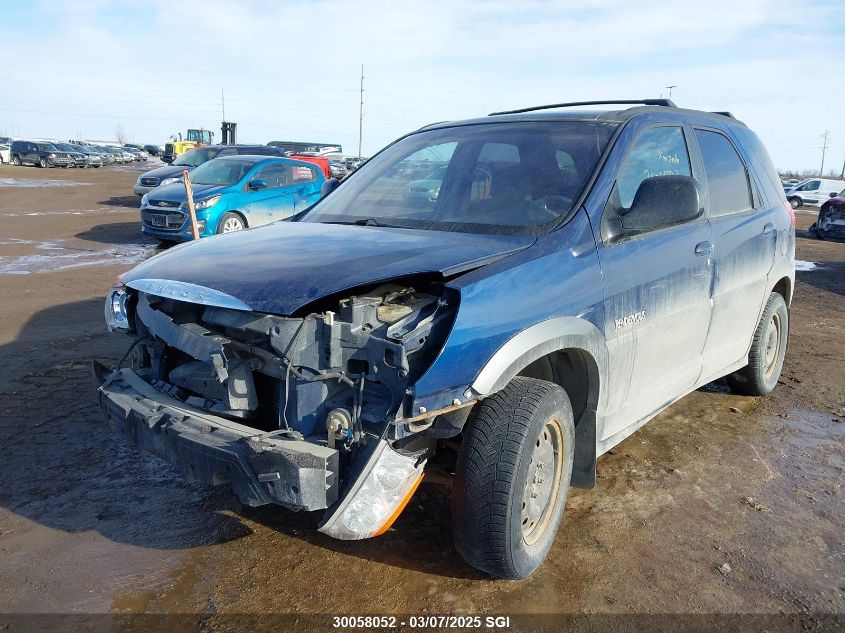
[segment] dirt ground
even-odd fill
[[[228,492],[182,481],[169,467],[151,456],[143,457],[107,430],[95,405],[89,359],[112,361],[124,351],[128,339],[104,332],[102,298],[117,275],[158,250],[139,230],[137,200],[130,189],[140,167],[75,170],[0,167],[0,172],[0,526],[0,614],[196,613],[169,628],[236,628],[225,614],[286,613],[358,614],[391,613],[800,614],[817,629],[831,625],[821,614],[845,615],[845,508],[842,485],[845,466],[845,245],[806,239],[799,230],[797,259],[818,264],[815,270],[799,273],[792,310],[791,341],[780,386],[766,399],[739,397],[717,383],[689,395],[599,460],[597,488],[571,492],[563,525],[547,562],[530,579],[514,582],[488,580],[462,562],[451,544],[448,496],[441,487],[424,484],[392,529],[378,540],[337,542],[314,531],[319,516],[273,508],[244,509]],[[49,179],[50,186],[22,187],[16,179]],[[814,221],[814,211],[799,212],[799,229]]]

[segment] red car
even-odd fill
[[[818,219],[815,225],[815,233],[819,239],[845,239],[845,190],[835,196],[831,193],[831,198],[823,203],[820,209]]]
[[[293,159],[299,160],[312,163],[318,166],[323,173],[326,179],[328,179],[332,177],[330,169],[329,159],[325,157],[306,154],[290,154],[289,157]]]

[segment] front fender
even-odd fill
[[[472,391],[479,396],[489,395],[500,390],[534,361],[555,351],[566,349],[576,349],[586,353],[591,360],[587,365],[590,376],[590,384],[595,386],[588,395],[588,407],[597,409],[601,394],[599,387],[607,373],[608,361],[608,353],[604,338],[598,328],[593,324],[583,319],[572,316],[552,318],[529,327],[514,336],[498,349],[481,370],[471,386]]]

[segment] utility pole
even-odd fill
[[[364,67],[362,63],[361,67],[360,88],[359,124],[359,132],[358,155],[359,159],[362,154],[362,140],[363,118],[363,107],[364,99],[363,101],[364,89]]]
[[[845,180],[845,159],[843,162],[843,166],[840,175],[840,180]]]
[[[224,89],[222,88],[221,88],[221,101],[222,117],[222,121],[226,122],[225,109]]]
[[[830,130],[826,130],[821,137],[823,139],[822,154],[821,166],[820,171],[820,178],[824,178],[824,173],[823,171],[826,151],[830,134]]]

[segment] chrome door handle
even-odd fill
[[[775,229],[775,227],[773,223],[768,223],[764,225],[763,232],[764,235],[770,235],[774,233]]]
[[[714,248],[712,243],[708,241],[698,243],[695,247],[695,255],[699,256],[703,256],[712,254]]]

